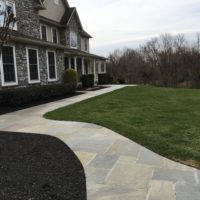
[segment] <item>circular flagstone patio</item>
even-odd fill
[[[74,122],[66,122],[52,121],[42,118],[43,114],[52,110],[99,95],[125,87],[116,85],[102,90],[92,92],[88,92],[82,95],[39,106],[0,116],[0,130],[6,131],[38,133],[55,136],[63,141],[74,151],[81,161],[86,172],[88,200],[131,200],[135,199],[140,200],[200,200],[200,184],[199,186],[200,171],[196,169],[174,162],[162,157],[110,130],[103,127],[91,124]]]

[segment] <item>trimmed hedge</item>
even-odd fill
[[[64,82],[65,83],[73,84],[77,85],[78,81],[78,75],[76,71],[72,69],[67,69],[64,74],[63,76]]]
[[[88,74],[86,75],[82,75],[82,79],[81,77],[82,82],[82,86],[83,88],[87,88],[94,87],[94,75],[92,74]]]
[[[1,90],[0,93],[0,105],[7,106],[18,106],[22,105],[41,100],[43,100],[55,97],[63,96],[74,92],[76,88],[77,87],[73,84],[55,84],[55,85],[35,86],[28,87],[24,88],[16,88]]]
[[[111,84],[113,82],[113,78],[108,74],[99,74],[98,77],[98,83],[101,85],[107,84]]]

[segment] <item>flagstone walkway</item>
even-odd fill
[[[90,98],[99,95],[125,87],[116,85],[109,88],[92,92],[88,92],[82,95],[46,104],[0,116],[0,130],[7,131],[24,132],[46,134],[54,136],[62,140],[74,151],[81,161],[85,169],[87,180],[87,186],[88,200],[200,200],[200,171],[195,169],[169,160],[162,157],[106,128],[92,124],[84,123],[51,121],[41,117],[48,111]]]

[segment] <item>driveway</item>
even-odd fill
[[[200,187],[199,183],[200,175],[200,171],[195,169],[169,160],[158,155],[118,134],[106,128],[92,124],[75,122],[67,122],[51,121],[43,118],[42,115],[57,108],[72,104],[89,98],[113,91],[125,87],[123,86],[115,85],[102,90],[92,92],[88,92],[82,95],[30,108],[5,115],[0,116],[0,130],[6,131],[25,132],[52,135],[62,140],[74,151],[81,161],[85,169],[87,180],[87,186],[88,200],[200,200]]]

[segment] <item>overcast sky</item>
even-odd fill
[[[162,33],[169,33],[174,34],[183,33],[190,38],[195,37],[197,32],[200,32],[200,0],[69,0],[70,6],[76,6],[83,25],[84,29],[93,36],[91,43],[91,51],[106,56],[116,48],[131,47],[135,47],[148,39],[159,35]]]

